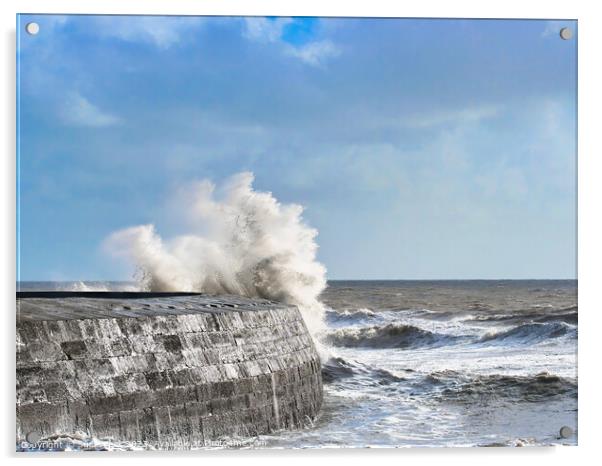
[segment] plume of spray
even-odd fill
[[[254,178],[252,173],[244,172],[230,177],[218,191],[212,182],[204,180],[194,185],[188,202],[179,205],[193,230],[165,241],[160,237],[152,224],[136,226],[115,232],[106,239],[105,245],[111,253],[128,258],[137,265],[142,290],[151,291],[193,291],[214,294],[229,294],[270,299],[298,306],[309,329],[314,335],[322,330],[324,309],[318,298],[326,285],[326,268],[316,260],[317,245],[315,240],[318,232],[306,224],[302,217],[303,208],[297,204],[280,204],[271,193],[255,191],[252,186]]]

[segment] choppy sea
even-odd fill
[[[577,282],[573,280],[516,280],[477,281],[331,281],[320,299],[326,306],[326,330],[316,337],[328,357],[323,365],[324,399],[322,413],[313,426],[300,431],[280,432],[247,442],[242,439],[238,446],[278,448],[453,446],[505,446],[577,444]],[[20,289],[129,289],[132,284],[91,282],[81,283],[21,283]],[[573,432],[565,439],[559,432],[566,425]]]

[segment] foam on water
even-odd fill
[[[233,438],[215,448],[271,448],[441,446],[577,444],[577,314],[575,281],[451,282],[400,282],[331,282],[320,297],[327,309],[326,329],[314,337],[323,361],[324,402],[321,414],[312,427],[298,431],[285,431],[232,443]],[[576,433],[568,439],[558,439],[559,428],[566,425]],[[105,447],[87,439],[83,445],[69,448],[97,449]],[[116,439],[110,449],[129,448]],[[111,290],[132,285],[109,283]],[[84,282],[83,286],[92,287],[103,285]],[[63,283],[54,287],[81,286]]]

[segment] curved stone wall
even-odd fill
[[[298,428],[311,423],[318,413],[322,402],[321,366],[313,342],[297,308],[265,300],[252,300],[233,296],[211,297],[200,295],[158,296],[154,294],[120,294],[30,293],[18,297],[17,305],[17,440],[34,437],[81,433],[93,437],[145,443],[161,448],[187,448],[206,445],[223,437],[248,437],[284,429]]]

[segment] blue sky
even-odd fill
[[[24,15],[19,18],[20,280],[85,280],[128,279],[132,271],[105,254],[101,243],[113,230],[152,222],[165,237],[181,232],[173,217],[173,194],[181,185],[205,178],[220,181],[239,171],[253,171],[257,190],[271,191],[280,201],[304,204],[307,223],[318,229],[319,260],[327,266],[329,279],[576,278],[576,40],[562,41],[557,34],[562,26],[577,27],[571,21],[406,20],[289,18],[61,16]],[[40,34],[31,37],[23,32],[25,23],[34,20],[40,24]]]

